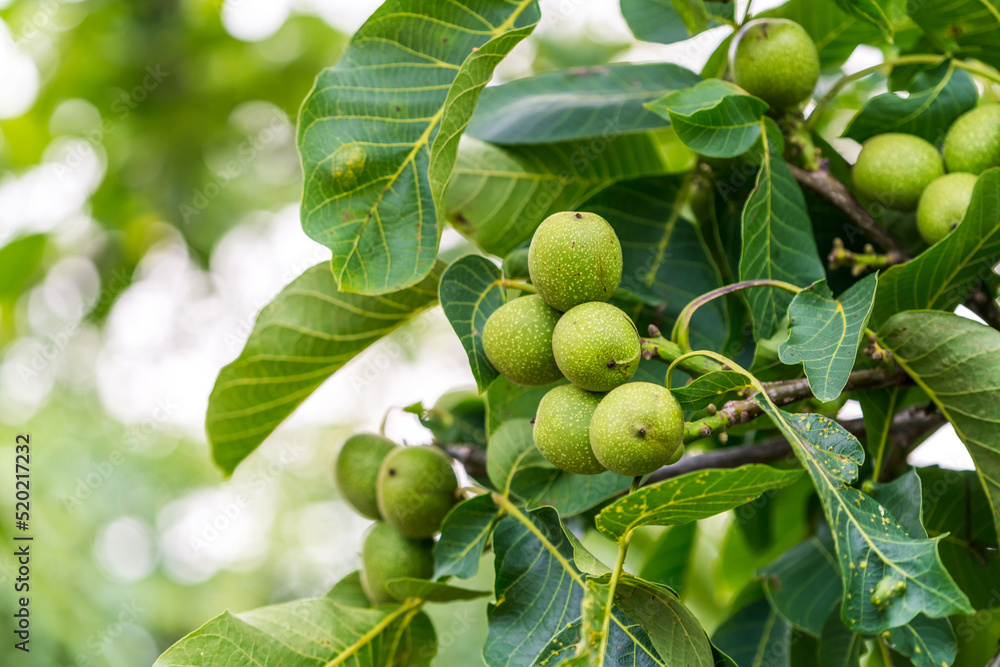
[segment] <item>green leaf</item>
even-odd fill
[[[487,591],[471,590],[443,583],[414,578],[400,578],[386,581],[386,588],[394,598],[402,600],[414,598],[430,602],[446,602],[477,599],[491,594]]]
[[[615,604],[644,629],[657,653],[666,666],[681,665],[688,667],[714,667],[715,661],[707,634],[692,612],[681,603],[673,592],[664,587],[624,574],[619,582],[615,595]]]
[[[717,401],[731,392],[743,389],[749,385],[746,377],[742,373],[735,371],[715,371],[698,377],[684,386],[670,389],[684,410],[700,410]]]
[[[697,522],[693,522],[670,527],[662,533],[647,556],[640,573],[642,579],[662,584],[678,591],[682,591],[691,563],[692,551],[697,533]]]
[[[838,604],[842,596],[841,576],[834,541],[827,525],[823,524],[814,535],[787,550],[781,557],[761,570],[765,592],[772,605],[787,621],[813,635],[820,636],[831,612]],[[837,613],[837,622],[843,625]]]
[[[906,3],[907,11],[915,23],[943,50],[960,56],[977,58],[995,67],[1000,65],[1000,3],[996,0],[922,0],[918,2]]]
[[[439,234],[441,196],[457,146],[457,140],[471,116],[478,96],[499,60],[531,31],[539,16],[536,0],[494,1],[477,4],[476,9],[428,0],[388,0],[358,29],[338,64],[320,74],[301,111],[298,140],[305,178],[301,217],[306,234],[333,250],[332,269],[341,290],[380,295],[418,282],[433,269]]]
[[[502,277],[500,268],[484,257],[477,255],[467,255],[453,262],[442,274],[439,289],[440,303],[445,314],[459,338],[469,358],[470,367],[481,393],[500,375],[489,363],[483,347],[482,332],[490,315],[506,302],[506,295],[501,283]]]
[[[876,299],[871,318],[871,327],[877,330],[894,314],[902,311],[926,308],[937,310],[951,310],[963,301],[978,285],[980,281],[992,275],[992,268],[1000,259],[1000,167],[983,172],[975,186],[969,208],[962,223],[945,238],[909,262],[891,267],[881,274]]]
[[[488,667],[517,667],[531,663],[565,627],[578,619],[583,595],[581,575],[571,563],[573,550],[563,531],[557,512],[549,507],[525,513],[530,528],[514,516],[507,516],[498,524],[493,537],[496,573],[495,585],[496,603],[488,607],[489,630],[483,652]]]
[[[756,401],[789,441],[813,480],[835,539],[838,559],[845,584],[842,613],[849,629],[862,634],[876,634],[907,623],[922,611],[933,617],[972,612],[968,601],[942,565],[937,550],[938,540],[911,538],[887,508],[849,485],[857,480],[859,465],[863,462],[864,452],[856,439],[836,422],[815,414],[791,414],[774,406],[764,394],[757,393]],[[888,596],[872,594],[883,584],[902,584]]]
[[[487,435],[492,438],[504,422],[519,419],[534,419],[539,402],[550,389],[566,382],[561,381],[553,384],[537,387],[519,385],[501,377],[491,384],[486,394],[487,414]]]
[[[582,205],[582,209],[601,215],[606,218],[615,230],[622,247],[623,257],[623,272],[620,288],[656,309],[664,327],[671,325],[686,304],[698,296],[722,286],[723,280],[699,229],[682,214],[689,188],[687,179],[674,176],[662,176],[619,183],[605,190]],[[722,350],[730,325],[725,300],[716,299],[697,311],[692,328],[692,342],[704,349]]]
[[[613,611],[614,617],[609,629],[609,639],[604,658],[605,665],[622,665],[630,667],[668,667],[659,657],[653,647],[645,630],[616,606]],[[559,633],[533,662],[531,667],[571,667],[575,665],[588,666],[597,657],[589,654],[577,657],[573,657],[581,640],[582,621],[578,620]]]
[[[765,123],[765,131],[760,134],[763,145],[762,162],[754,189],[745,205],[742,220],[743,243],[739,269],[740,280],[769,279],[780,280],[799,286],[813,283],[825,276],[824,266],[818,254],[803,194],[777,148],[780,135],[774,123]],[[771,288],[755,288],[746,292],[755,324],[755,340],[769,339],[775,332],[792,298],[787,291]]]
[[[694,165],[694,154],[682,144],[670,127],[654,132],[611,136],[605,139],[522,146],[499,147],[470,138],[463,142],[453,176],[447,192],[446,218],[454,228],[485,252],[501,256],[528,242],[537,226],[551,213],[575,209],[599,192],[619,181],[686,171]]]
[[[367,347],[436,303],[438,281],[443,265],[439,264],[434,272],[417,285],[390,295],[378,297],[340,293],[328,264],[322,263],[309,269],[286,287],[259,315],[245,347],[237,359],[222,369],[209,399],[206,426],[215,462],[226,474],[230,474],[293,410],[331,375]]]
[[[607,472],[596,475],[577,475],[560,470],[552,466],[534,446],[531,423],[526,419],[517,419],[504,423],[491,438],[487,452],[487,469],[491,482],[499,489],[509,489],[512,494],[526,501],[528,507],[552,506],[564,517],[576,515],[629,488],[632,479]]]
[[[551,466],[535,447],[533,437],[533,427],[529,419],[516,419],[504,423],[490,439],[487,451],[487,473],[491,482],[496,489],[503,491],[510,490],[516,473],[525,468],[535,466]]]
[[[848,629],[843,622],[838,611],[833,611],[829,616],[822,630],[818,651],[819,663],[820,667],[859,667],[860,657],[866,647],[864,637]],[[839,567],[836,575],[839,576]]]
[[[840,9],[834,0],[791,0],[776,8],[759,13],[759,16],[773,16],[798,22],[806,31],[816,45],[822,69],[842,65],[860,44],[879,44],[882,33],[876,26],[865,20],[860,20]]]
[[[760,599],[740,609],[721,624],[712,635],[712,643],[727,654],[738,664],[744,667],[790,667],[788,647],[791,641],[791,626],[772,609],[766,599]]]
[[[949,666],[954,662],[957,652],[957,641],[948,618],[932,619],[922,614],[905,626],[890,630],[888,641],[890,648],[911,659],[915,667],[936,667]]]
[[[800,477],[801,470],[782,470],[765,465],[755,464],[732,469],[715,469],[689,473],[648,486],[618,500],[602,510],[596,519],[597,529],[610,539],[617,540],[635,528],[648,525],[674,525],[695,521],[712,516],[752,501],[766,491],[787,486]]]
[[[434,545],[435,570],[433,579],[450,576],[466,579],[476,575],[487,541],[500,512],[487,493],[459,503],[447,514],[442,524],[440,539]]]
[[[975,462],[981,485],[990,498],[994,527],[1000,512],[1000,406],[995,397],[996,387],[1000,386],[1000,332],[957,315],[931,311],[911,311],[898,314],[888,321],[880,334],[883,345],[893,351],[893,357],[929,396],[953,425],[957,434],[965,444]]]
[[[862,279],[841,295],[839,299],[834,299],[824,280],[797,294],[789,306],[790,327],[787,340],[779,346],[779,358],[784,364],[792,365],[802,362],[812,393],[821,401],[832,401],[841,394],[853,369],[858,347],[863,338],[876,293],[877,275],[872,274]]]
[[[891,41],[894,35],[894,26],[887,6],[891,0],[836,0],[841,9],[858,18],[866,21],[878,27],[885,37]]]
[[[873,466],[876,470],[875,478],[883,466],[887,449],[891,445],[890,436],[893,420],[909,388],[897,386],[893,387],[861,391],[854,394],[861,405],[866,432],[866,441],[867,451],[874,457]]]
[[[931,467],[917,470],[922,482],[924,525],[929,535],[935,537],[943,534],[939,549],[942,561],[959,586],[968,596],[973,607],[978,610],[986,609],[995,604],[994,592],[1000,590],[1000,554],[997,549],[997,539],[989,500],[975,471],[957,471]]]
[[[587,68],[577,68],[543,74],[488,88],[483,93],[467,131],[470,136],[496,144],[540,144],[610,136],[659,128],[666,124],[662,118],[646,109],[643,104],[673,91],[685,88],[698,82],[701,78],[689,70],[670,63],[617,63]]]
[[[47,236],[43,234],[34,234],[17,239],[0,248],[0,299],[9,299],[16,298],[41,265],[44,250],[47,243]]]
[[[621,10],[632,33],[640,40],[669,44],[687,39],[705,30],[723,25],[733,25],[735,9],[735,3],[706,0],[621,0]]]
[[[361,581],[361,574],[359,569],[350,573],[337,582],[327,593],[325,597],[343,606],[347,607],[370,608],[371,604],[363,588]]]
[[[379,667],[390,664],[412,667],[428,665],[436,652],[436,640],[428,619],[413,605],[367,609],[343,606],[327,598],[301,600],[257,609],[239,614],[224,612],[182,639],[164,653],[155,663],[156,667],[222,667],[234,664],[234,660],[251,662],[262,667],[323,667],[334,664],[356,667]]]
[[[735,85],[719,79],[708,79],[687,89],[675,91],[645,106],[669,120],[680,139],[690,148],[701,154],[713,157],[735,157],[747,152],[761,136],[763,114],[769,108],[766,102],[747,93]]]
[[[917,76],[905,99],[893,92],[887,92],[870,99],[846,129],[844,136],[862,142],[878,134],[897,132],[917,135],[933,143],[940,143],[946,129],[961,115],[975,106],[978,100],[978,91],[969,74],[955,67],[954,61],[949,61]]]

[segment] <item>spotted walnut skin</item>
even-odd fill
[[[592,301],[607,301],[613,295],[621,280],[623,263],[620,243],[611,225],[599,215],[583,212],[561,212],[548,217],[535,232],[529,249],[528,266],[531,281],[544,301],[557,310],[564,312],[582,303]]]

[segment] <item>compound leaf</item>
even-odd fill
[[[436,303],[439,278],[444,267],[441,263],[434,272],[418,284],[390,295],[377,297],[339,292],[328,264],[322,263],[309,269],[286,287],[259,315],[245,347],[237,359],[222,369],[209,399],[206,426],[215,462],[228,475],[304,400],[331,375],[367,347]]]
[[[997,389],[1000,385],[1000,332],[955,314],[932,311],[908,311],[896,315],[886,323],[880,334],[882,344],[893,352],[893,357],[929,396],[953,425],[975,462],[981,485],[990,499],[994,527],[1000,514],[1000,404],[997,400]]]
[[[471,136],[496,144],[541,144],[611,136],[660,128],[667,124],[660,116],[646,109],[643,105],[672,91],[692,86],[700,80],[699,76],[687,69],[670,63],[616,63],[600,66],[559,71],[526,78],[485,89],[466,132]]]
[[[760,464],[754,464],[731,469],[715,469],[689,473],[645,487],[616,501],[602,510],[596,519],[596,526],[600,532],[611,539],[616,540],[637,527],[649,525],[676,525],[707,518],[752,501],[767,491],[789,485],[800,477],[802,470],[783,470]]]
[[[480,90],[492,76],[493,68],[514,45],[529,34],[540,16],[536,0],[495,0],[479,2],[474,7],[429,0],[391,0],[382,5],[355,34],[339,62],[319,76],[301,111],[298,138],[305,180],[301,213],[303,228],[310,237],[333,250],[332,271],[342,291],[383,294],[418,282],[433,269],[439,235],[441,195],[453,165],[458,139],[471,116]]]
[[[483,494],[459,503],[446,516],[442,524],[440,537],[434,546],[435,571],[434,579],[450,576],[466,579],[476,575],[489,536],[500,512],[488,494]]]
[[[834,299],[824,280],[796,295],[789,306],[790,327],[787,340],[779,346],[779,359],[786,364],[802,363],[812,391],[816,398],[822,401],[832,401],[841,394],[853,369],[859,344],[864,334],[875,296],[878,275],[872,274],[857,282],[837,299]]]
[[[467,255],[453,262],[442,274],[439,289],[439,298],[443,310],[465,350],[479,391],[483,392],[500,375],[489,363],[484,351],[482,333],[489,316],[506,302],[505,292],[501,284],[502,276],[500,268],[486,258],[478,255]]]
[[[897,132],[917,135],[935,144],[941,140],[946,129],[962,114],[974,107],[978,100],[978,92],[969,73],[955,67],[954,61],[950,60],[933,69],[917,75],[905,99],[893,92],[882,93],[869,100],[847,128],[844,135],[859,142],[879,134]]]
[[[687,146],[701,154],[713,157],[735,157],[747,152],[760,137],[762,128],[761,118],[769,106],[762,100],[750,95],[735,85],[719,79],[708,79],[689,88],[673,92],[646,105],[653,111],[670,120],[673,127],[679,137]]]

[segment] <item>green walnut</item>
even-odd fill
[[[944,166],[939,152],[933,145],[921,138],[908,134],[888,133],[873,137],[864,143],[853,170],[853,180],[856,188],[863,196],[888,208],[903,210],[911,210],[915,208],[924,189],[933,181],[944,173]]]
[[[433,539],[415,540],[404,537],[387,524],[379,522],[372,526],[365,538],[362,549],[361,584],[368,598],[375,605],[391,602],[396,599],[390,592],[386,586],[389,581],[402,578],[430,579],[434,572]]]
[[[523,385],[548,385],[562,377],[553,355],[552,337],[555,327],[560,318],[560,313],[549,306],[538,295],[528,295],[509,302],[492,313],[485,324],[483,332],[483,345],[486,356],[495,369],[502,375],[513,382]]]
[[[949,234],[965,217],[978,176],[968,173],[951,173],[938,178],[928,185],[920,197],[916,214],[919,233],[927,243],[933,245]]]
[[[552,336],[552,347],[556,362],[563,375],[580,388],[595,392],[606,392],[630,380],[637,369],[641,356],[640,341],[637,330],[631,319],[619,308],[603,302],[587,302],[570,309],[559,319]]]
[[[560,385],[547,392],[538,405],[533,430],[535,445],[545,458],[562,470],[581,475],[591,475],[600,473],[606,470],[596,458],[591,449],[589,435],[590,420],[602,398],[601,394],[589,392],[573,385]]]
[[[415,539],[431,537],[439,531],[443,519],[455,503],[455,494],[458,484],[450,459],[436,448],[425,446],[399,447],[389,454],[382,463],[377,484],[377,498],[379,510],[385,522],[404,536]]]
[[[648,474],[669,463],[682,443],[684,431],[683,411],[671,392],[663,386],[645,382],[635,382],[622,385],[608,393],[595,410],[590,426],[590,443],[596,458],[608,469],[620,475],[637,476]]]
[[[784,109],[796,106],[811,95],[819,78],[820,64],[816,46],[806,31],[797,23],[783,19],[757,19],[747,23],[737,33],[730,48],[730,66],[736,84],[751,94],[762,99],[775,109]]]
[[[341,495],[359,514],[372,519],[380,519],[377,503],[376,485],[380,468],[385,458],[396,446],[394,442],[377,434],[369,433],[360,433],[352,436],[345,441],[335,461],[334,474],[336,484]]]
[[[943,148],[945,162],[950,172],[967,172],[977,175],[991,167],[1000,166],[1000,104],[987,104],[975,108],[960,116],[952,125],[946,135]]]
[[[531,282],[547,304],[559,311],[566,311],[579,304],[590,301],[606,301],[613,295],[621,280],[623,263],[621,245],[611,225],[599,215],[582,212],[561,212],[549,216],[535,231],[529,249],[528,265]]]

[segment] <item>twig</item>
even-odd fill
[[[815,171],[808,171],[792,164],[788,165],[796,179],[801,185],[820,195],[839,209],[873,241],[886,253],[887,261],[892,264],[900,263],[913,257],[899,240],[892,235],[875,220],[846,187],[829,171],[828,164],[824,163],[823,167]]]
[[[899,258],[895,255],[876,254],[874,248],[871,244],[865,244],[863,253],[856,253],[846,248],[840,238],[834,238],[832,248],[827,258],[829,269],[836,269],[842,267],[851,267],[852,276],[859,276],[873,270],[882,269],[892,265]]]
[[[733,468],[755,463],[770,463],[793,457],[794,453],[790,445],[783,436],[752,444],[710,451],[702,454],[687,456],[676,463],[666,466],[652,473],[644,482],[644,486],[692,472],[715,468]],[[920,405],[904,409],[895,416],[891,429],[895,450],[906,455],[910,443],[946,423],[942,415],[930,409],[934,406]],[[838,421],[844,429],[859,438],[865,437],[866,431],[863,419]]]
[[[760,416],[763,412],[760,406],[750,397],[727,402],[713,414],[697,421],[686,423],[684,439],[685,443],[696,441],[727,430],[734,425],[746,423]],[[906,384],[913,381],[905,374],[895,369],[888,371],[881,368],[853,371],[844,390],[871,389]],[[779,407],[814,397],[806,378],[799,379],[763,384],[771,401]]]

